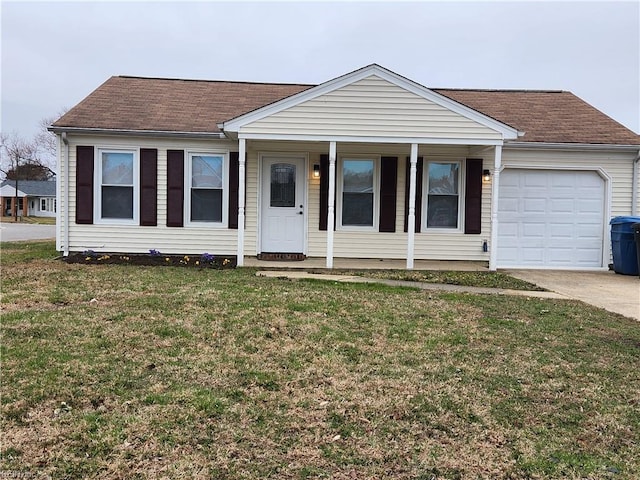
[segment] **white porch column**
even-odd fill
[[[406,269],[414,269],[414,256],[415,234],[415,215],[416,187],[417,163],[418,145],[414,143],[415,144],[411,144],[410,163],[409,203],[408,211],[407,234],[408,232],[407,249],[407,256]]]
[[[335,190],[336,168],[336,142],[331,140],[329,151],[329,177],[328,200],[327,231],[327,240],[326,263],[326,268],[333,268],[333,253],[335,214]]]
[[[246,151],[246,140],[241,138],[239,141],[239,164],[238,195],[238,226],[237,249],[237,266],[243,266],[244,262],[244,241],[245,219],[245,187]]]
[[[495,146],[494,169],[492,183],[491,208],[491,237],[490,250],[489,271],[497,271],[498,232],[498,212],[499,190],[499,184],[500,172],[502,167],[501,163],[502,149],[502,145]]]

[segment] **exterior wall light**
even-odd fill
[[[490,170],[486,169],[484,170],[483,171],[482,178],[482,182],[486,184],[491,182],[491,175]]]
[[[315,178],[319,178],[320,176],[320,165],[318,164],[314,164],[313,167],[313,177]]]

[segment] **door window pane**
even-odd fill
[[[292,164],[273,164],[271,167],[270,204],[271,207],[295,207],[296,171],[296,166]]]
[[[359,160],[346,159],[343,161],[342,180],[343,189],[342,200],[342,226],[373,226],[374,208],[374,171],[375,165],[373,160]]]

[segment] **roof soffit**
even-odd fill
[[[326,94],[357,82],[368,77],[375,76],[429,101],[502,134],[505,140],[516,140],[520,134],[517,129],[492,118],[397,74],[376,64],[372,64],[319,85],[266,106],[224,122],[218,126],[227,134],[237,134],[242,127]]]

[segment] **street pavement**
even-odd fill
[[[54,225],[26,224],[17,222],[4,221],[0,223],[0,241],[20,241],[46,239],[55,239],[56,233],[56,226]]]

